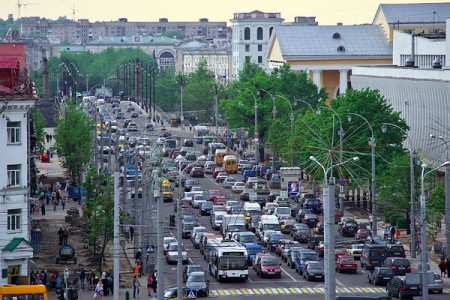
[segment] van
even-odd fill
[[[256,211],[261,212],[261,208],[259,204],[254,202],[246,202],[245,204],[244,202],[243,214],[246,215],[248,214],[245,214],[249,211]],[[245,220],[248,222],[249,218],[248,220]]]
[[[0,299],[33,299],[48,300],[48,297],[45,285],[11,285],[9,286],[0,286]]]
[[[215,153],[214,161],[218,166],[222,166],[224,161],[224,157],[228,154],[226,149],[217,149]],[[236,163],[237,165],[237,162]]]
[[[229,173],[234,173],[236,174],[238,169],[237,162],[237,157],[233,155],[225,155],[223,159],[223,166],[226,172]]]
[[[244,170],[243,173],[243,181],[246,182],[247,182],[247,180],[251,177],[256,177],[256,171],[252,170]]]
[[[360,263],[361,267],[365,267],[366,270],[372,269],[377,266],[381,266],[384,261],[389,255],[388,249],[385,245],[377,244],[365,244],[362,249],[362,251],[360,259]]]

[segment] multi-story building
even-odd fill
[[[394,31],[399,31],[409,33],[422,33],[427,34],[445,31],[446,18],[450,15],[450,2],[445,3],[416,3],[394,4],[380,4],[378,8],[372,23],[374,25],[381,25],[384,30],[389,42],[392,43],[394,38]]]
[[[162,18],[157,22],[130,22],[125,18],[121,18],[117,21],[103,22],[91,22],[87,19],[81,19],[76,22],[59,23],[49,22],[47,19],[31,18],[21,24],[21,34],[26,37],[29,36],[40,35],[49,36],[60,41],[63,44],[85,44],[92,40],[96,40],[102,37],[141,36],[159,36],[169,32],[178,32],[185,36],[186,39],[193,39],[199,37],[210,39],[227,39],[227,27],[226,22],[210,22],[207,18],[203,18],[196,22],[169,22],[167,18]]]
[[[7,44],[0,44],[0,116],[0,146],[0,192],[0,267],[2,274],[0,281],[0,285],[13,284],[29,284],[29,268],[30,260],[33,256],[33,249],[29,242],[30,237],[29,190],[29,143],[30,137],[28,113],[35,106],[37,98],[27,75],[24,70],[25,60],[25,45],[21,43],[11,43]]]
[[[233,68],[232,73],[233,79],[237,79],[239,71],[243,68],[245,61],[251,61],[256,63],[264,69],[268,69],[268,62],[265,55],[270,37],[275,26],[279,25],[285,20],[281,18],[281,13],[266,13],[257,10],[247,13],[235,13],[234,18],[230,20],[232,23],[232,40]]]
[[[177,49],[177,71],[185,74],[189,74],[196,71],[200,62],[204,60],[207,64],[208,68],[214,75],[217,81],[222,82],[227,82],[231,80],[232,62],[232,55],[231,48],[228,43],[222,44],[216,44],[204,43],[193,41],[180,45]]]

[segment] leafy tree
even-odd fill
[[[85,213],[87,223],[89,244],[93,246],[94,251],[94,255],[99,263],[99,269],[102,270],[102,263],[104,259],[106,247],[113,238],[114,230],[114,191],[111,177],[109,177],[104,174],[99,174],[95,168],[91,168],[89,171],[84,184],[87,190],[87,203]],[[97,254],[97,248],[101,248]]]
[[[156,97],[156,103],[163,111],[168,112],[172,112],[179,111],[179,85],[177,84],[174,67],[170,67],[156,77],[155,89]]]
[[[34,130],[36,137],[36,146],[42,153],[45,149],[45,147],[42,141],[45,135],[45,131],[44,128],[46,124],[45,120],[42,114],[39,109],[34,109],[32,114]]]
[[[91,160],[92,146],[92,140],[93,124],[91,118],[82,111],[77,109],[73,104],[68,103],[63,118],[57,120],[57,126],[55,130],[56,139],[55,148],[58,152],[59,155],[63,157],[63,164],[69,171],[73,180],[76,184],[81,182],[81,175],[86,169]]]

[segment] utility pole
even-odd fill
[[[180,73],[179,77],[180,79],[180,110],[181,116],[180,114],[181,128],[183,132],[185,130],[184,123],[183,103],[183,90],[184,92],[183,81],[184,79],[182,74]]]
[[[183,282],[182,277],[183,271],[182,258],[183,260],[182,253],[182,217],[181,210],[182,212],[181,195],[181,186],[182,182],[181,181],[182,171],[181,167],[182,165],[180,162],[179,167],[179,179],[178,177],[179,188],[177,202],[177,234],[178,248],[177,271],[177,296],[178,300],[183,300]]]
[[[216,131],[215,133],[217,138],[218,134],[218,93],[217,84],[214,84],[214,88],[215,94],[214,93],[215,107],[214,111],[215,115],[215,123]]]
[[[119,279],[120,271],[120,236],[119,223],[120,225],[119,218],[120,218],[119,205],[120,200],[119,195],[119,179],[118,164],[116,160],[116,165],[114,173],[114,236],[113,240],[114,250],[114,272],[113,276],[114,284],[113,290],[114,294],[114,300],[119,300],[119,291],[120,277]]]

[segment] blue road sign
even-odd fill
[[[300,192],[300,185],[299,181],[289,181],[288,184],[288,192],[289,196],[298,196]]]
[[[146,252],[149,253],[153,253],[155,252],[155,248],[154,245],[151,245],[147,244],[146,247]]]
[[[189,300],[196,300],[197,298],[197,290],[186,289],[186,299]]]

